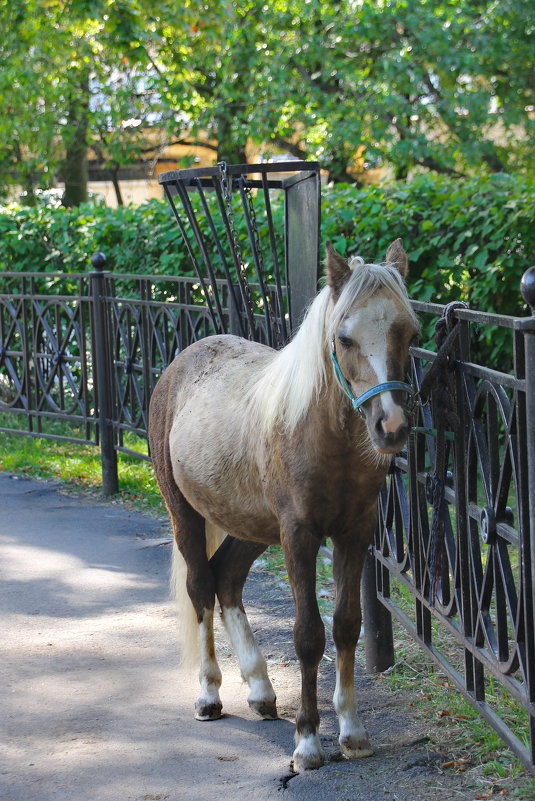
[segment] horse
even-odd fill
[[[181,352],[161,375],[151,398],[149,414],[149,443],[156,477],[171,519],[175,538],[175,570],[181,593],[180,617],[190,614],[198,645],[200,693],[194,707],[197,721],[211,721],[223,715],[219,691],[222,676],[215,654],[213,620],[216,596],[227,633],[248,687],[248,706],[263,719],[277,718],[276,696],[267,673],[267,664],[256,643],[242,604],[242,592],[250,567],[269,545],[281,543],[295,607],[294,644],[301,670],[301,698],[297,714],[292,767],[296,773],[322,766],[325,758],[318,732],[317,673],[325,647],[325,632],[315,593],[316,556],[325,537],[332,540],[336,599],[332,630],[336,653],[336,680],[333,700],[339,723],[341,752],[349,759],[373,754],[365,728],[359,719],[354,684],[354,657],[361,626],[360,579],[364,559],[376,526],[378,495],[394,455],[404,446],[409,430],[408,398],[412,389],[405,381],[410,346],[418,335],[418,323],[410,305],[404,280],[409,262],[400,238],[389,246],[384,264],[366,264],[360,256],[345,260],[329,242],[326,248],[326,283],[313,300],[295,336],[281,351],[231,335],[209,336],[194,343]]]

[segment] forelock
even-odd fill
[[[406,307],[408,315],[416,321],[414,314],[411,309],[405,284],[402,277],[397,269],[385,264],[367,264],[359,257],[352,257],[348,262],[351,274],[340,293],[333,308],[328,327],[327,336],[329,340],[355,304],[364,304],[375,294],[382,289],[386,289]]]

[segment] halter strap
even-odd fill
[[[330,354],[333,365],[336,378],[341,388],[350,400],[354,409],[364,418],[364,413],[361,407],[367,401],[373,397],[382,393],[396,390],[400,390],[405,392],[412,396],[414,393],[413,387],[408,383],[400,381],[388,381],[375,385],[357,397],[353,393],[352,389],[339,364],[335,349],[335,340],[333,336],[331,343],[331,347]]]

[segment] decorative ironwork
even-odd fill
[[[103,256],[94,259],[97,270],[89,275],[75,274],[2,274],[10,291],[0,295],[0,413],[11,413],[8,420],[0,420],[0,430],[62,438],[102,445],[102,431],[108,421],[111,431],[111,448],[147,458],[147,410],[152,389],[162,372],[180,351],[196,340],[219,332],[207,307],[202,287],[197,278],[105,273]],[[227,282],[218,278],[215,284],[219,301],[220,321],[224,331],[235,331],[238,323],[232,306]],[[269,341],[269,324],[264,314],[256,313],[253,318],[258,341]],[[285,296],[286,288],[268,284],[264,289],[272,303],[280,290]],[[77,429],[78,437],[58,430],[57,425],[63,423]],[[105,397],[99,399],[98,382],[110,384]],[[101,419],[100,406],[106,405],[106,419]],[[22,422],[21,428],[13,424],[14,414]],[[99,378],[97,367],[99,361],[104,369]],[[251,283],[252,293],[258,293],[258,285]]]
[[[385,607],[404,625],[528,767],[534,771],[535,740],[534,613],[532,537],[529,515],[534,502],[527,465],[535,460],[535,454],[529,447],[528,429],[533,431],[535,420],[527,415],[528,405],[534,406],[534,398],[529,396],[526,378],[527,352],[535,343],[535,320],[483,314],[468,310],[454,311],[460,327],[453,372],[456,389],[456,414],[460,424],[446,433],[447,478],[441,512],[444,534],[436,595],[433,591],[430,477],[435,458],[437,420],[431,404],[418,410],[406,452],[398,456],[382,491],[379,506],[379,523],[373,548],[378,595]],[[515,372],[503,373],[473,362],[470,354],[478,332],[486,323],[509,330],[513,341]],[[526,709],[529,719],[527,741],[523,741],[503,718],[488,697],[488,677],[495,679]],[[411,358],[414,385],[421,386],[424,365],[437,357],[433,352],[416,347]],[[413,303],[419,314],[435,314],[442,309],[432,304]]]
[[[218,333],[227,331],[223,317],[220,290],[225,280],[233,316],[232,332],[253,339],[262,339],[275,348],[285,343],[316,291],[319,272],[320,173],[318,164],[309,162],[287,162],[250,165],[228,165],[223,162],[214,167],[169,171],[159,176],[179,227],[192,266],[196,271],[214,328]],[[285,231],[274,223],[273,193],[281,195],[284,203],[277,206],[284,215]],[[258,320],[262,320],[262,332],[258,327]]]
[[[88,321],[90,299],[87,295],[87,276],[71,276],[36,273],[19,275],[11,273],[3,275],[9,291],[0,295],[0,409],[25,421],[27,433],[42,436],[56,436],[54,423],[66,421],[76,425],[78,436],[57,433],[58,438],[96,443],[93,415],[94,402],[92,384],[89,378],[91,372]]]

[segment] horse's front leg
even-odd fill
[[[366,731],[357,714],[357,701],[354,683],[355,651],[361,627],[360,581],[363,562],[367,549],[368,539],[357,539],[354,535],[335,543],[333,551],[333,570],[336,587],[336,606],[333,619],[333,637],[336,648],[336,683],[333,701],[339,721],[340,731],[339,742],[343,755],[348,758],[357,758],[369,756],[373,753]]]
[[[320,541],[308,531],[296,526],[284,528],[280,534],[295,605],[294,643],[301,670],[301,702],[296,719],[295,748],[293,756],[293,769],[297,772],[320,767],[324,762],[324,754],[319,737],[319,716],[317,704],[317,680],[318,666],[325,649],[325,631],[318,607],[315,588],[316,570],[316,559]]]

